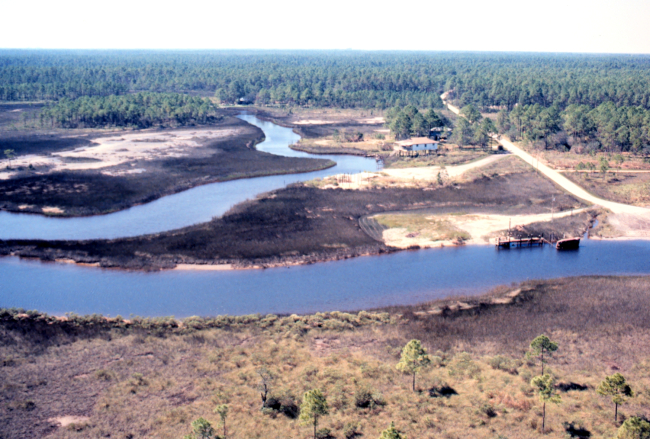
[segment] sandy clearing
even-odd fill
[[[62,416],[48,419],[48,421],[59,425],[62,427],[66,427],[72,424],[76,424],[85,422],[89,420],[90,418],[86,416],[79,416],[65,415],[67,416]]]
[[[165,132],[141,132],[124,134],[120,138],[114,136],[94,139],[92,145],[65,152],[54,153],[50,155],[23,155],[11,160],[11,168],[32,166],[36,168],[46,167],[49,173],[66,170],[81,170],[100,169],[138,160],[152,160],[162,158],[181,157],[189,154],[192,149],[200,146],[197,138],[208,140],[216,139],[237,134],[237,129],[223,129],[208,128],[194,131],[180,130]],[[0,174],[0,178],[5,179],[9,178],[17,172],[4,171]],[[9,160],[0,160],[0,168],[6,168],[9,164]]]
[[[372,184],[372,180],[393,179],[395,184],[412,185],[412,183],[427,183],[437,182],[438,174],[443,168],[439,166],[431,166],[427,167],[397,168],[399,169],[388,168],[378,172],[364,172],[348,176],[350,181],[342,181],[343,174],[335,175],[328,178],[333,182],[336,181],[339,188],[356,190],[366,188]],[[466,164],[445,167],[448,177],[453,178],[461,175],[469,170],[488,165],[510,155],[504,154],[492,155],[482,159]],[[325,188],[332,188],[336,186],[329,184],[322,187]]]
[[[560,218],[582,212],[585,208],[572,211],[566,211],[553,214],[513,215],[478,214],[456,215],[426,215],[425,219],[433,221],[447,221],[456,228],[469,234],[471,239],[464,241],[464,244],[475,245],[481,245],[490,244],[497,232],[518,226],[522,226],[538,222],[547,222],[554,218]],[[451,241],[432,241],[421,232],[410,231],[405,228],[391,228],[384,231],[382,237],[386,244],[395,247],[404,249],[415,245],[425,248],[454,245],[458,245]],[[403,214],[406,216],[419,214]]]
[[[389,168],[382,171],[392,177],[406,179],[415,179],[429,181],[437,179],[438,172],[442,169],[440,166],[433,166],[429,167],[423,167],[401,168],[397,169]],[[506,154],[500,154],[498,155],[491,155],[485,158],[472,162],[460,165],[444,167],[446,170],[449,177],[455,177],[461,175],[469,170],[487,165],[497,161],[507,156]]]
[[[383,124],[385,121],[384,117],[378,116],[378,117],[362,119],[360,119],[356,120],[360,123],[367,124]]]

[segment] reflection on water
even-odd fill
[[[362,257],[349,260],[286,268],[233,271],[171,271],[155,273],[130,272],[82,267],[73,265],[20,261],[15,258],[0,259],[0,306],[36,309],[57,314],[68,312],[151,316],[172,315],[179,317],[199,315],[265,313],[296,313],[320,311],[366,309],[397,304],[410,304],[457,294],[476,294],[496,285],[533,279],[594,274],[646,274],[650,272],[650,241],[619,241],[615,242],[587,241],[578,251],[559,252],[550,246],[500,251],[491,246],[477,246],[411,251],[376,257]]]

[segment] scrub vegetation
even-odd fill
[[[546,437],[616,437],[619,428],[626,432],[643,427],[650,405],[650,309],[648,277],[583,277],[531,282],[496,289],[482,297],[452,299],[408,307],[395,307],[377,312],[327,313],[299,316],[251,316],[206,318],[108,319],[96,316],[58,318],[19,310],[0,311],[0,412],[2,437],[115,438],[179,438],[198,430],[235,438],[303,438],[316,437],[377,438],[393,423],[396,433],[413,438],[540,438],[543,422]],[[544,386],[534,386],[541,367],[538,345],[532,341],[542,334],[558,349],[544,354]]]

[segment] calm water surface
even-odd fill
[[[179,317],[199,315],[265,313],[297,313],[321,311],[369,309],[375,307],[398,304],[410,304],[457,294],[474,294],[484,292],[488,287],[531,279],[594,274],[642,274],[650,272],[650,241],[627,241],[613,242],[587,241],[578,251],[559,252],[550,247],[503,250],[499,251],[491,246],[473,246],[403,252],[384,256],[368,257],[296,267],[261,270],[207,271],[170,271],[155,273],[130,272],[3,258],[0,262],[0,306],[42,310],[59,315],[66,312],[153,316],[172,315]]]
[[[497,251],[492,245],[412,251],[377,257],[366,257],[299,267],[235,271],[170,271],[154,273],[128,272],[6,258],[0,259],[0,307],[19,307],[59,314],[66,312],[153,316],[172,315],[176,316],[263,313],[299,313],[319,311],[367,309],[396,304],[410,304],[457,294],[478,294],[493,286],[532,279],[595,274],[650,274],[650,241],[584,241],[579,251],[559,252],[549,247]],[[105,216],[71,219],[56,219],[30,215],[0,214],[0,238],[103,238],[136,235],[172,229],[205,221],[223,213],[232,205],[263,192],[294,182],[344,172],[352,173],[374,169],[374,161],[353,156],[331,156],[339,164],[333,169],[307,174],[259,178],[207,185],[121,212]],[[261,127],[266,133],[266,141],[257,147],[262,150],[282,155],[309,156],[286,148],[299,138],[290,130],[247,116],[241,118]]]

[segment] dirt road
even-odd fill
[[[568,192],[577,197],[586,201],[606,208],[617,214],[647,215],[650,216],[650,209],[613,202],[594,196],[579,186],[568,179],[559,172],[540,162],[532,156],[511,142],[505,139],[498,139],[502,146],[508,151],[517,156],[535,168],[548,178]],[[443,101],[452,112],[459,115],[459,109],[456,107]]]

